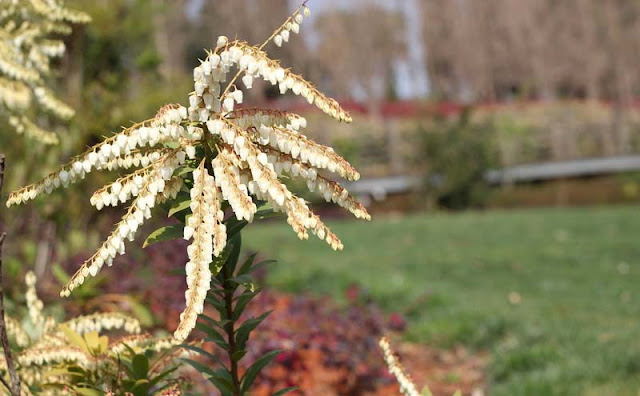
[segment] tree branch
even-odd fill
[[[6,234],[3,232],[0,236],[0,337],[8,370],[9,372],[11,383],[10,391],[13,396],[20,396],[20,380],[17,374],[14,366],[8,339],[7,329],[5,320],[4,297],[2,270],[2,249]],[[4,179],[5,158],[3,154],[0,154],[0,190],[1,192]],[[2,382],[6,384],[3,378]]]

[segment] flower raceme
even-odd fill
[[[95,276],[104,264],[111,266],[115,256],[125,252],[125,240],[133,241],[141,224],[151,216],[151,210],[159,203],[174,200],[181,191],[189,191],[190,199],[183,237],[192,241],[188,248],[186,306],[174,336],[184,340],[194,327],[198,316],[203,310],[204,301],[212,279],[221,268],[210,268],[213,258],[221,255],[227,240],[223,208],[227,205],[238,220],[252,221],[260,202],[265,202],[274,210],[286,214],[287,222],[301,239],[307,239],[310,232],[324,240],[335,250],[343,249],[343,243],[311,210],[305,201],[293,194],[281,180],[283,175],[304,180],[308,188],[349,211],[358,218],[371,219],[366,209],[337,182],[329,178],[332,173],[348,180],[357,180],[360,174],[331,148],[316,143],[301,132],[307,125],[305,118],[293,113],[271,109],[237,108],[243,101],[243,91],[234,83],[240,79],[247,90],[252,88],[254,79],[261,78],[278,87],[283,94],[289,91],[302,97],[336,120],[350,123],[351,118],[336,101],[327,97],[305,79],[282,67],[278,61],[269,58],[263,47],[272,40],[277,44],[288,41],[291,32],[297,33],[307,11],[302,5],[259,47],[220,36],[215,47],[194,71],[194,91],[190,94],[188,107],[174,104],[161,108],[154,118],[134,125],[110,137],[73,159],[61,169],[38,182],[11,193],[7,205],[20,204],[81,179],[94,170],[117,170],[130,172],[94,193],[90,201],[99,210],[106,206],[115,206],[131,201],[129,208],[112,233],[93,256],[87,260],[62,290],[61,295],[67,296],[89,276]]]
[[[91,18],[84,13],[66,8],[62,0],[0,0],[0,116],[6,115],[11,126],[19,133],[45,144],[55,144],[58,140],[56,134],[39,126],[26,115],[31,108],[42,110],[62,120],[67,120],[74,116],[74,110],[53,95],[46,85],[47,78],[52,74],[50,66],[52,59],[59,58],[64,54],[65,48],[64,42],[51,36],[71,33],[71,24],[87,24]]]
[[[129,352],[144,353],[151,351],[165,354],[163,361],[170,365],[172,357],[181,357],[186,352],[176,349],[177,341],[172,337],[152,337],[147,334],[141,334],[141,327],[138,320],[123,314],[114,312],[100,312],[89,315],[78,316],[59,324],[53,316],[45,316],[42,302],[37,295],[35,274],[29,271],[24,278],[27,288],[25,295],[28,317],[22,319],[6,316],[8,338],[15,345],[16,369],[21,379],[21,395],[31,395],[44,384],[58,381],[68,383],[76,379],[62,372],[61,366],[79,366],[83,371],[100,373],[100,377],[107,375],[119,375],[118,371],[123,357]],[[43,395],[77,394],[57,389],[40,389],[36,394]],[[3,358],[0,362],[0,375],[6,375],[8,370],[6,363]],[[106,334],[123,335],[111,339]],[[95,348],[102,343],[102,348]]]

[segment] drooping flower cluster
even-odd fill
[[[190,207],[192,214],[189,218],[184,229],[184,238],[188,240],[193,238],[193,242],[187,249],[189,260],[185,267],[187,275],[187,283],[188,287],[185,296],[187,301],[185,309],[180,318],[180,323],[175,335],[177,339],[185,339],[194,327],[197,320],[197,316],[203,312],[206,295],[210,288],[212,274],[209,265],[213,260],[213,256],[219,256],[226,244],[226,227],[222,222],[224,218],[224,214],[221,209],[221,202],[218,196],[219,192],[216,186],[214,177],[209,174],[205,166],[204,158],[198,168],[193,171],[193,186],[190,191]]]
[[[421,392],[418,392],[415,385],[398,360],[391,347],[389,340],[385,336],[379,340],[379,345],[383,352],[384,358],[390,373],[395,377],[399,384],[401,393],[406,396],[421,396]]]
[[[67,120],[75,115],[73,109],[57,98],[53,94],[47,87],[47,80],[50,75],[51,60],[62,56],[65,50],[65,45],[61,40],[50,38],[54,35],[69,34],[71,30],[70,24],[84,24],[90,22],[90,17],[83,13],[66,8],[62,0],[0,0],[0,116],[5,117],[16,132],[46,144],[55,144],[58,140],[56,134],[41,127],[25,115],[30,108],[38,108],[62,120]]]
[[[62,364],[75,364],[86,370],[99,370],[111,364],[117,366],[118,355],[122,355],[131,349],[140,352],[147,350],[158,352],[174,349],[177,343],[173,337],[155,338],[145,334],[140,334],[141,328],[138,320],[120,313],[98,313],[76,317],[59,324],[54,317],[43,315],[43,304],[36,293],[36,275],[32,272],[28,272],[25,277],[27,289],[25,294],[28,316],[22,320],[7,315],[7,333],[10,341],[15,345],[17,372],[21,378],[23,395],[31,395],[33,387],[41,384],[46,372]],[[92,349],[84,342],[77,341],[88,337],[98,340],[99,334],[111,331],[129,334],[106,344],[103,355]],[[7,368],[5,360],[0,358],[0,375],[7,377]]]
[[[220,268],[209,268],[214,258],[221,254],[226,244],[223,204],[226,200],[237,219],[251,222],[262,202],[286,215],[288,223],[302,240],[313,233],[337,251],[343,248],[342,242],[311,210],[305,201],[291,192],[279,177],[284,175],[305,180],[307,187],[348,210],[360,219],[371,219],[366,209],[337,182],[330,178],[332,172],[348,180],[358,180],[359,173],[332,149],[314,142],[301,132],[307,125],[306,119],[296,114],[278,110],[236,108],[244,99],[243,91],[234,83],[240,79],[248,90],[256,77],[279,87],[283,94],[290,90],[338,121],[350,122],[351,118],[336,101],[325,96],[309,82],[269,58],[263,48],[270,40],[287,42],[290,32],[297,33],[308,9],[302,5],[259,47],[220,36],[215,47],[194,71],[194,91],[189,96],[189,106],[167,105],[152,119],[132,126],[104,140],[41,181],[11,193],[7,205],[19,204],[83,178],[94,169],[122,170],[138,168],[94,193],[90,202],[97,208],[119,205],[133,199],[128,210],[112,233],[94,255],[86,261],[61,292],[67,296],[90,275],[94,276],[104,264],[111,265],[115,256],[125,252],[124,239],[132,240],[141,223],[151,215],[151,209],[159,203],[169,200],[184,210],[191,209],[184,228],[184,239],[194,239],[188,249],[186,306],[174,337],[184,340],[193,328],[204,303],[211,280]],[[188,206],[174,199],[188,186],[190,190]]]

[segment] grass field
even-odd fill
[[[640,206],[581,209],[554,209],[431,215],[418,214],[400,218],[381,218],[370,222],[329,222],[345,243],[345,252],[335,253],[318,240],[300,242],[284,222],[250,227],[244,236],[245,246],[280,261],[270,271],[268,282],[279,289],[298,292],[330,293],[341,299],[348,284],[359,283],[385,310],[405,312],[409,320],[408,339],[440,346],[448,346],[459,343],[490,352],[490,395],[637,395],[640,388]]]

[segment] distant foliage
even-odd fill
[[[65,50],[65,44],[57,37],[70,34],[72,24],[86,24],[91,20],[87,14],[66,8],[63,1],[57,0],[0,0],[0,117],[6,117],[8,122],[16,132],[45,144],[54,144],[58,142],[58,136],[49,129],[49,122],[41,122],[44,113],[61,120],[69,120],[75,111],[55,96],[48,87],[52,74],[52,61],[62,56]]]
[[[486,172],[498,163],[498,159],[494,144],[493,134],[494,130],[492,122],[480,122],[474,123],[470,121],[470,108],[461,114],[458,119],[437,121],[431,127],[418,129],[418,135],[420,146],[417,156],[418,162],[425,171],[425,184],[426,192],[442,207],[453,209],[462,209],[472,207],[482,207],[488,197],[488,187],[484,178]]]

